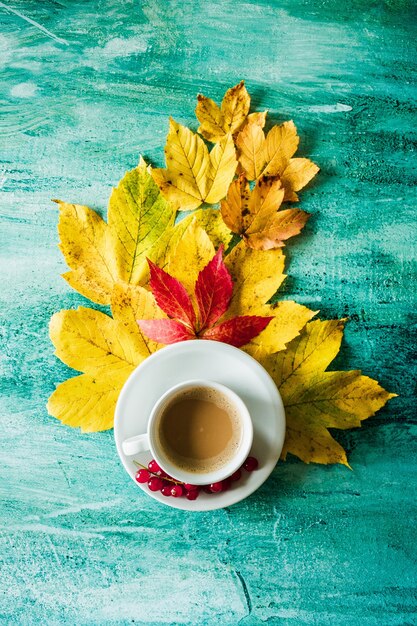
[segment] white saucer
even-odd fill
[[[175,508],[192,511],[207,511],[226,507],[236,503],[250,495],[264,483],[274,468],[280,456],[285,436],[285,415],[282,400],[274,382],[264,368],[254,359],[243,351],[227,344],[205,340],[192,340],[170,345],[151,355],[134,370],[126,382],[119,396],[115,413],[114,433],[118,453],[126,470],[137,486],[148,495],[164,504]],[[124,453],[121,444],[126,438],[146,432],[148,418],[154,405],[161,395],[171,387],[183,381],[196,378],[211,380],[225,385],[234,391],[243,399],[251,415],[254,428],[254,438],[251,454],[259,460],[259,469],[250,473],[243,471],[241,479],[233,484],[229,490],[219,494],[207,494],[202,491],[196,500],[190,501],[185,498],[164,497],[160,492],[151,492],[146,485],[136,483],[135,478],[136,469],[133,459],[146,466],[151,458],[150,452],[144,452],[128,458]]]

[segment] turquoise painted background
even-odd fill
[[[4,70],[0,132],[2,150],[0,229],[2,379],[0,494],[1,518],[0,553],[0,622],[6,624],[167,624],[383,626],[416,624],[416,420],[413,361],[415,353],[415,186],[416,100],[415,12],[408,0],[221,0],[142,0],[5,0],[1,5],[0,64]],[[197,91],[219,100],[225,90],[243,77],[258,109],[267,108],[274,123],[293,117],[301,135],[301,154],[313,158],[323,170],[303,196],[303,207],[313,214],[303,234],[287,247],[289,277],[281,294],[321,311],[322,318],[350,315],[344,347],[334,366],[345,369],[358,367],[401,396],[358,430],[335,435],[349,450],[352,468],[306,466],[294,460],[278,466],[269,481],[251,498],[226,510],[192,515],[159,506],[134,487],[117,459],[111,432],[85,436],[46,416],[45,403],[54,386],[72,373],[54,357],[46,328],[53,312],[86,303],[58,276],[66,269],[57,247],[57,208],[49,199],[56,197],[104,210],[112,185],[137,162],[139,152],[161,166],[168,114],[196,128],[193,112]]]

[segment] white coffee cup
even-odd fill
[[[153,457],[164,472],[180,481],[197,485],[205,485],[220,481],[228,477],[240,468],[249,454],[253,440],[253,426],[249,412],[244,402],[237,394],[227,387],[215,382],[204,380],[191,380],[179,384],[171,388],[161,396],[152,409],[148,422],[147,432],[124,440],[122,444],[123,453],[127,456],[131,456],[141,452],[150,450]],[[165,454],[157,435],[159,420],[167,406],[179,395],[196,388],[210,389],[223,395],[236,411],[239,417],[241,436],[240,441],[233,456],[227,460],[222,467],[210,472],[190,472],[176,466]]]

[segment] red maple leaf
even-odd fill
[[[223,246],[221,246],[215,256],[199,273],[195,288],[195,295],[198,311],[195,311],[192,301],[182,283],[160,268],[148,259],[150,271],[150,287],[158,305],[167,315],[168,319],[137,320],[143,333],[152,340],[162,344],[171,344],[190,339],[209,339],[223,342],[238,347],[245,345],[265,328],[273,317],[253,316],[238,316],[219,323],[220,318],[226,313],[233,293],[233,281],[223,261]]]

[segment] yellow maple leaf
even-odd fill
[[[281,394],[285,407],[287,423],[286,437],[281,457],[285,460],[288,453],[295,455],[306,463],[314,462],[323,464],[338,463],[348,465],[346,454],[344,450],[329,433],[328,428],[345,429],[360,426],[362,421],[375,414],[388,400],[396,395],[386,392],[374,379],[361,375],[361,371],[341,371],[329,372],[325,371],[338,353],[343,335],[343,321],[323,321],[317,320],[307,324],[302,333],[289,344],[286,350],[272,355],[262,356],[261,362],[273,378]]]
[[[143,334],[137,322],[138,319],[162,319],[166,317],[162,310],[156,304],[154,297],[150,291],[141,286],[126,284],[116,284],[113,289],[111,307],[113,318],[122,325],[129,335],[131,341],[134,346],[137,353],[141,355],[148,356],[163,346],[156,343]]]
[[[49,413],[64,423],[74,427],[79,427],[86,432],[105,430],[113,426],[114,407],[120,390],[128,376],[139,363],[149,355],[149,351],[135,339],[124,324],[98,311],[80,306],[77,310],[65,310],[53,315],[50,324],[50,337],[56,349],[55,354],[67,365],[84,373],[60,384],[49,399],[47,406]]]
[[[126,173],[112,193],[109,201],[108,224],[94,211],[87,207],[58,201],[60,208],[60,218],[58,228],[60,239],[60,248],[71,270],[63,275],[72,287],[91,300],[100,304],[110,304],[114,284],[118,282],[139,284],[146,265],[146,255],[167,229],[174,225],[176,209],[164,199],[150,173],[150,169],[141,157],[138,167]]]
[[[292,158],[298,148],[299,140],[296,127],[292,121],[285,122],[281,125],[273,126],[266,136],[260,124],[255,122],[246,124],[237,137],[236,144],[239,150],[239,162],[241,171],[245,173],[248,180],[255,180],[262,176],[280,176],[285,192],[284,201],[297,201],[298,197],[295,192],[303,188],[317,173],[319,169],[311,160],[303,158]]]
[[[48,413],[66,425],[75,428],[80,427],[82,432],[95,432],[107,430],[113,428],[115,406],[121,390],[130,373],[134,370],[134,366],[115,372],[110,370],[108,374],[97,377],[85,374],[68,379],[59,385],[49,398],[47,405]]]
[[[238,179],[232,182],[229,188],[227,196],[221,203],[221,213],[225,224],[245,241],[246,245],[252,248],[266,250],[283,246],[286,239],[298,234],[309,218],[309,214],[299,209],[289,209],[279,210],[284,198],[285,191],[281,184],[280,178],[263,176],[258,179],[254,188],[251,193],[248,181],[244,175],[240,175]]]
[[[200,124],[198,131],[204,138],[211,142],[216,143],[229,133],[233,134],[241,128],[248,114],[250,106],[250,97],[246,89],[243,80],[238,84],[226,91],[220,107],[211,99],[201,94],[197,96],[198,101],[195,112]]]
[[[189,229],[194,230],[197,224],[205,233],[204,237],[208,235],[213,246],[217,249],[222,244],[226,249],[231,239],[231,233],[223,221],[220,211],[216,209],[198,209],[185,217],[172,227],[167,229],[149,252],[148,258],[160,267],[166,270],[170,259],[175,257],[178,246],[184,247],[183,237],[187,239],[193,236],[188,233]],[[146,268],[146,277],[143,273],[141,280],[141,285],[148,281],[148,271]],[[189,271],[193,271],[190,266]]]
[[[170,125],[165,150],[167,169],[152,169],[152,175],[166,199],[172,203],[177,209],[185,210],[193,210],[197,208],[204,202],[208,204],[215,204],[225,197],[228,188],[236,170],[237,163],[234,144],[230,133],[224,136],[209,153],[206,145],[200,136],[170,118]]]
[[[285,257],[281,250],[277,249],[262,251],[248,249],[240,242],[224,260],[234,282],[234,289],[232,299],[225,319],[240,315],[274,316],[272,320],[262,332],[242,349],[259,360],[262,356],[283,350],[288,342],[298,335],[303,327],[316,313],[303,306],[291,301],[280,302],[272,305],[267,303],[275,294],[285,279],[284,269]]]

